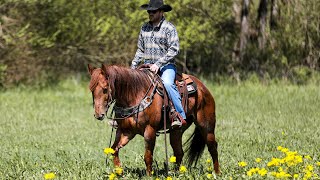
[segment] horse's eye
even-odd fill
[[[107,89],[103,89],[103,93],[105,94],[109,91]]]

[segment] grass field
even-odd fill
[[[320,166],[320,87],[316,85],[307,85],[303,86],[279,84],[271,85],[266,85],[247,83],[240,85],[216,85],[206,82],[216,100],[217,112],[217,121],[216,134],[219,145],[219,157],[222,174],[216,179],[270,179],[281,178],[284,173],[290,174],[289,179],[301,179],[305,178],[318,179]],[[106,166],[106,160],[107,155],[103,153],[104,148],[108,147],[111,134],[111,128],[107,126],[106,121],[100,122],[93,118],[92,99],[86,83],[80,83],[74,80],[67,80],[56,87],[43,90],[35,90],[18,88],[0,93],[0,179],[45,179],[44,175],[51,172],[55,174],[55,179],[108,179],[113,168],[110,164]],[[120,155],[123,165],[123,175],[117,178],[122,179],[166,179],[162,172],[164,159],[164,136],[160,135],[157,140],[154,158],[154,176],[150,178],[144,176],[145,165],[143,160],[144,150],[143,138],[139,136],[135,137],[127,146],[120,151]],[[174,179],[204,179],[215,178],[208,175],[211,171],[207,162],[209,155],[206,150],[198,165],[184,173],[172,173],[168,175]],[[281,161],[280,165],[268,166],[273,158],[283,158],[287,151],[291,152],[296,151],[295,157],[302,157],[302,162],[290,166]],[[264,176],[254,171],[253,167],[263,168],[267,171]],[[193,130],[193,127],[185,133],[184,139],[188,138]],[[260,157],[261,161],[256,163],[255,159]],[[172,155],[171,148],[168,155]]]

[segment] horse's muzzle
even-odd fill
[[[98,115],[100,116],[94,115],[95,118],[101,121],[105,118],[105,115],[103,114]]]

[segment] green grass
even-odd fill
[[[23,89],[19,88],[0,92],[0,179],[43,179],[45,173],[54,172],[57,179],[107,179],[112,166],[106,167],[104,149],[108,147],[111,134],[111,128],[107,126],[106,121],[100,122],[93,118],[92,98],[86,84],[71,80],[68,80],[51,89],[37,90],[30,88]],[[281,155],[277,150],[277,146],[283,146],[302,155],[310,155],[312,159],[309,163],[314,165],[314,173],[319,175],[319,167],[314,164],[320,161],[320,109],[320,86],[310,84],[304,86],[276,84],[266,86],[258,83],[244,83],[240,85],[216,85],[206,82],[214,96],[216,101],[217,120],[216,135],[219,145],[219,155],[222,174],[216,178],[220,179],[239,178],[247,179],[246,170],[258,165],[254,160],[259,157],[262,161],[259,166],[263,166],[273,158]],[[120,156],[124,169],[123,179],[150,179],[144,176],[145,167],[143,159],[144,151],[144,142],[142,137],[136,136],[129,144],[120,151]],[[155,162],[155,177],[165,178],[162,173],[164,158],[164,137],[162,134],[157,140],[154,158]],[[188,170],[188,174],[179,179],[206,179],[206,170],[209,154],[205,151],[197,167]],[[242,168],[237,165],[241,160],[248,163],[247,167]],[[192,131],[193,127],[185,133],[184,139],[188,138]],[[178,173],[169,175],[178,177]],[[265,176],[272,180],[271,175]],[[173,150],[169,149],[170,156]]]

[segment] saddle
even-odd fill
[[[189,95],[190,95],[196,92],[197,91],[197,87],[196,83],[192,80],[190,76],[187,74],[182,73],[182,74],[177,73],[175,79],[175,83],[181,96],[181,99],[183,107],[186,113],[187,113],[187,109],[188,103],[187,105]],[[161,86],[158,86],[156,90],[158,94],[162,96],[163,98],[165,89],[161,83],[160,82]],[[169,99],[169,105],[171,105],[170,102],[171,102]]]
[[[181,73],[183,74],[176,73],[175,82],[176,85],[181,96],[182,105],[186,114],[187,114],[188,100],[189,95],[190,95],[194,94],[197,90],[197,86],[196,84],[191,77],[187,74]],[[166,110],[169,114],[169,118],[172,122],[174,118],[177,118],[182,119],[179,113],[176,112],[174,106],[172,102],[169,98],[166,97],[167,93],[162,83],[162,81],[160,77],[157,78],[155,78],[157,85],[156,92],[161,96],[164,98],[164,107],[165,107],[169,108]],[[150,67],[148,66],[142,66],[138,69],[145,71],[149,76],[151,80],[154,75],[148,68]]]

